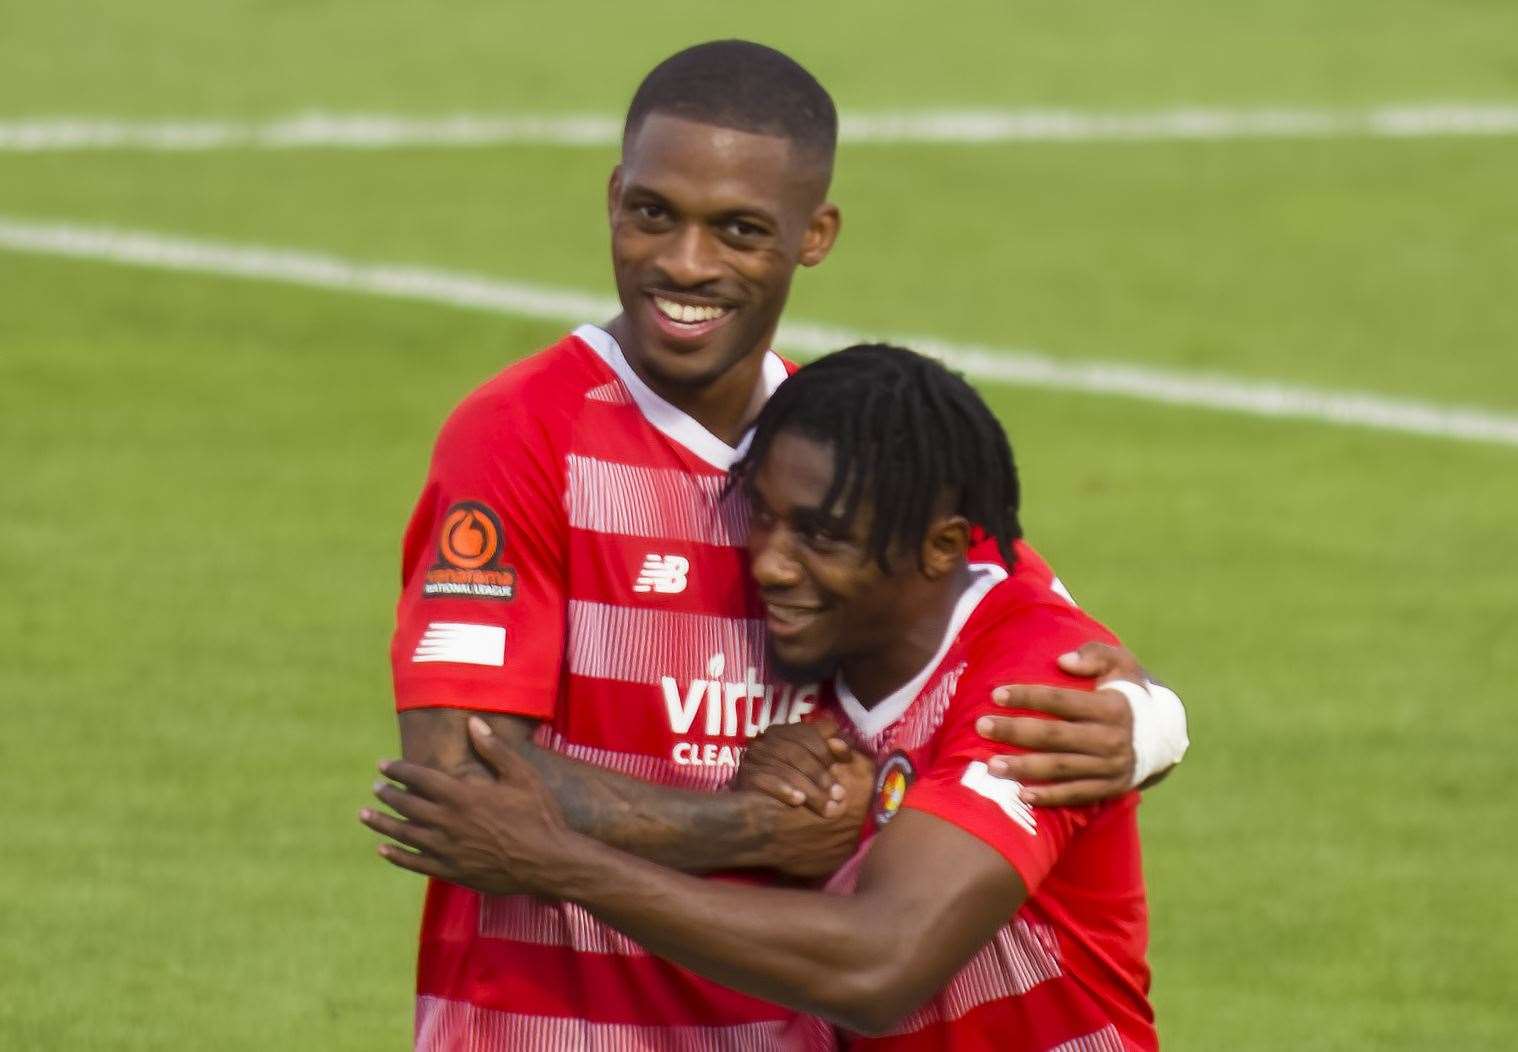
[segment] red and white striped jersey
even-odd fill
[[[862,1052],[1145,1052],[1158,1048],[1147,993],[1147,912],[1140,860],[1135,791],[1087,808],[1031,808],[1019,799],[1017,783],[991,776],[985,761],[1010,750],[982,739],[973,727],[981,715],[1008,715],[989,700],[993,688],[1006,682],[1085,687],[1058,669],[1057,656],[1092,640],[1116,643],[1103,626],[1086,616],[1051,582],[1007,574],[1000,566],[979,566],[979,578],[958,603],[940,651],[919,676],[867,710],[840,681],[825,697],[825,708],[836,704],[843,732],[878,762],[871,834],[903,808],[917,809],[956,825],[1001,853],[1029,890],[1028,900],[946,986],[887,1035],[871,1038],[839,1033],[841,1047]],[[851,893],[873,835],[827,885],[835,893]],[[816,1022],[798,1018],[790,1034],[814,1033]]]
[[[556,345],[509,368],[465,399],[443,428],[404,542],[402,592],[391,653],[398,709],[443,706],[540,718],[539,744],[578,759],[668,786],[714,790],[730,779],[746,742],[771,722],[799,720],[818,705],[818,690],[772,683],[766,666],[763,622],[744,549],[748,509],[724,490],[727,470],[738,454],[639,380],[610,334],[586,325]],[[429,885],[419,953],[416,1047],[424,1050],[633,1049],[703,1052],[806,1047],[783,1036],[788,1012],[716,985],[651,955],[577,906],[519,897],[490,898],[436,880]],[[791,368],[773,353],[763,362],[763,384],[772,392]],[[1020,547],[1019,574],[1050,575],[1036,555]]]

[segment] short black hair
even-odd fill
[[[884,344],[860,344],[822,358],[800,369],[780,386],[759,414],[748,449],[733,468],[731,482],[750,492],[755,473],[779,433],[790,431],[832,447],[835,459],[834,476],[823,504],[851,522],[866,499],[873,511],[868,550],[888,573],[893,552],[919,548],[934,518],[946,511],[962,516],[996,543],[1008,567],[1016,561],[1011,543],[1023,535],[1018,516],[1020,489],[1011,446],[1000,423],[971,385],[937,361],[907,349]]]
[[[838,120],[832,97],[804,67],[778,50],[748,41],[732,39],[696,44],[662,61],[642,81],[629,106],[623,133],[624,145],[631,140],[649,114],[662,113],[736,130],[786,138],[831,167],[836,147]]]

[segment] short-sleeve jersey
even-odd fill
[[[522,715],[540,720],[538,745],[654,783],[691,789],[719,789],[732,775],[746,742],[771,722],[799,720],[819,704],[818,688],[784,686],[771,678],[765,655],[762,612],[746,566],[746,507],[725,489],[726,471],[738,454],[643,384],[608,333],[585,325],[556,345],[509,368],[469,396],[445,423],[403,544],[403,585],[391,651],[397,708],[448,707]],[[659,1049],[674,1052],[781,1048],[788,1012],[729,990],[649,954],[578,906],[521,896],[489,897],[435,880],[429,884],[418,957],[417,1049]],[[789,374],[789,365],[771,353],[764,362],[763,383],[770,392]],[[1049,580],[1047,566],[1022,547],[1017,572]]]
[[[1136,817],[1138,794],[1131,792],[1098,805],[1066,808],[1032,808],[1020,801],[1017,783],[990,775],[985,761],[1009,749],[981,738],[973,725],[982,714],[1007,715],[989,699],[994,686],[1010,683],[1085,686],[1057,669],[1056,657],[1091,640],[1115,642],[1109,633],[1051,586],[986,565],[958,604],[942,650],[918,678],[867,710],[838,682],[835,698],[844,731],[879,763],[871,824],[877,832],[903,807],[925,812],[959,827],[997,850],[1018,873],[1030,894],[1022,907],[940,992],[886,1036],[867,1038],[839,1033],[843,1047],[874,1052],[1049,1052],[1120,1052],[1158,1048],[1148,1000],[1147,917]],[[868,840],[829,884],[829,891],[849,892],[872,842]]]

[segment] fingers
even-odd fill
[[[1081,806],[1099,802],[1121,794],[1128,789],[1126,779],[1088,779],[1041,786],[1024,786],[1019,795],[1022,800],[1031,806],[1050,807]]]
[[[794,771],[799,779],[812,783],[825,792],[832,790],[837,781],[828,768],[834,763],[847,756],[849,751],[845,742],[843,754],[811,725],[789,725],[770,731],[750,745],[745,754],[745,761],[773,767],[788,768]]]
[[[379,781],[372,786],[374,795],[394,811],[406,818],[426,824],[435,824],[440,812],[436,804],[389,782]]]
[[[778,736],[774,745],[782,759],[799,771],[812,777],[823,789],[829,789],[835,782],[829,768],[835,760],[834,750],[827,737],[810,728],[802,729],[798,725],[798,733],[794,736]]]
[[[833,768],[833,773],[845,790],[845,799],[851,805],[858,799],[868,800],[871,796],[876,772],[875,762],[863,752],[853,752],[849,760],[838,763]]]
[[[840,737],[840,728],[838,722],[832,716],[824,716],[810,724],[816,731],[818,736],[824,743],[833,761],[846,761],[852,753],[852,748],[847,741]]]
[[[836,737],[837,725],[830,717],[812,723],[772,726],[746,750],[735,785],[758,789],[791,806],[805,806],[820,817],[829,818],[840,812],[838,805],[847,794],[834,766],[848,761],[854,754],[848,743]]]
[[[425,766],[402,760],[381,761],[378,770],[388,778],[405,786],[412,794],[436,801],[447,801],[454,796],[459,781],[449,775]]]
[[[825,714],[814,720],[810,721],[807,725],[814,728],[819,737],[827,738],[836,736],[840,729],[838,722],[833,716]]]
[[[513,747],[494,733],[487,722],[479,716],[471,715],[466,722],[471,742],[476,752],[492,769],[499,779],[508,778],[521,767],[523,760]]]
[[[1030,753],[994,758],[988,762],[988,769],[997,776],[1014,779],[1026,785],[1032,783],[1061,783],[1091,780],[1119,780],[1126,774],[1124,766],[1118,759],[1074,753]]]
[[[749,764],[754,775],[767,775],[786,784],[792,792],[801,794],[800,801],[819,815],[827,815],[827,803],[843,798],[845,792],[844,787],[838,783],[833,773],[825,767],[818,766],[813,769],[801,770],[782,761],[773,761],[768,758],[761,758]],[[824,777],[827,785],[821,784]]]
[[[449,871],[445,865],[430,856],[407,851],[392,844],[378,844],[377,851],[382,858],[399,868],[427,876],[447,879]]]
[[[766,768],[753,771],[745,778],[745,787],[764,793],[785,804],[795,807],[804,805],[820,817],[833,817],[843,806],[841,801],[821,792],[815,785],[807,783],[807,791],[803,791],[784,775]]]
[[[753,765],[747,765],[739,771],[732,784],[735,789],[756,791],[772,797],[779,802],[797,808],[806,802],[806,794],[787,780],[769,770]]]
[[[1076,722],[1029,717],[982,716],[977,720],[976,729],[982,737],[994,742],[1036,752],[1077,753],[1119,760],[1125,759],[1132,751],[1131,732],[1116,723]]]
[[[1076,650],[1059,656],[1058,663],[1061,669],[1072,675],[1103,678],[1120,678],[1142,683],[1147,676],[1134,654],[1126,649],[1098,642],[1088,642]]]
[[[434,834],[426,828],[405,820],[396,818],[376,810],[366,808],[359,811],[359,819],[365,826],[378,833],[402,844],[426,851],[434,847],[436,843]]]
[[[992,691],[992,701],[1003,708],[1025,709],[1042,712],[1065,720],[1121,723],[1125,712],[1131,725],[1131,713],[1123,696],[1113,691],[1086,691],[1038,685],[1006,685]]]

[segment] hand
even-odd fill
[[[837,736],[839,725],[829,717],[813,723],[773,724],[748,746],[732,782],[732,788],[764,793],[789,806],[805,805],[819,817],[833,817],[843,812],[846,787],[832,771],[834,765],[848,762],[852,751],[847,742]]]
[[[871,800],[875,773],[874,762],[865,754],[854,751],[846,762],[832,764],[829,770],[832,777],[844,788],[840,809],[828,817],[820,817],[809,808],[787,804],[777,805],[778,815],[771,835],[772,867],[791,876],[808,880],[828,876],[852,856],[857,848]]]
[[[376,783],[375,795],[401,817],[365,808],[358,813],[361,823],[398,843],[381,843],[377,852],[395,866],[492,894],[534,893],[551,895],[554,876],[569,853],[575,835],[569,830],[555,801],[544,789],[536,770],[477,717],[469,718],[468,729],[475,751],[496,775],[495,781],[478,778],[460,779],[418,764],[398,760],[380,764],[380,771],[394,782]]]
[[[1003,686],[993,691],[992,700],[1001,707],[1039,711],[1058,718],[1051,720],[1032,717],[981,717],[976,730],[988,740],[1030,750],[1026,753],[993,758],[987,765],[993,774],[1023,782],[1021,798],[1030,805],[1054,807],[1088,804],[1119,795],[1131,788],[1136,761],[1133,743],[1133,714],[1127,698],[1116,691],[1100,690],[1101,684],[1118,678],[1143,685],[1148,676],[1131,651],[1098,643],[1087,643],[1076,651],[1060,656],[1058,665],[1070,675],[1097,677],[1096,692],[1024,685]]]

